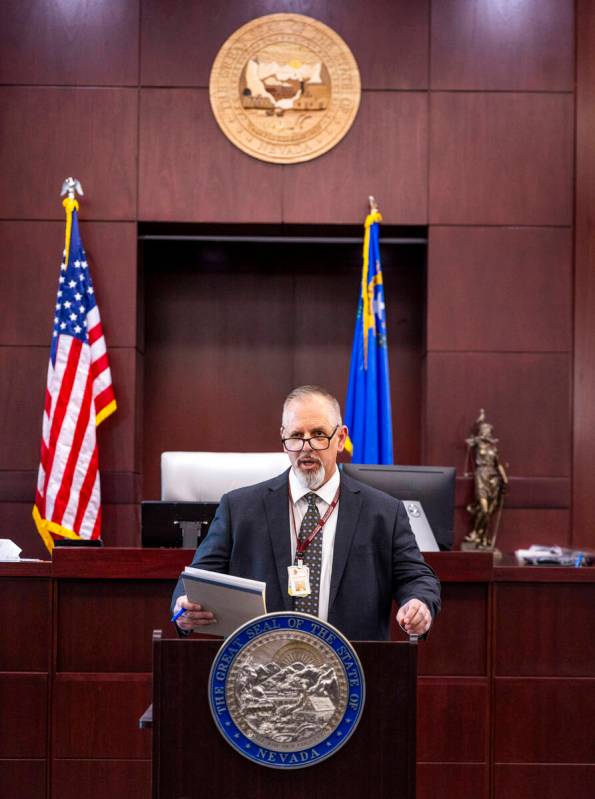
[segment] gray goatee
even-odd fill
[[[299,468],[297,464],[292,468],[301,486],[310,490],[317,490],[324,482],[325,472],[322,464],[314,471],[304,471]]]

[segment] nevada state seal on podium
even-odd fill
[[[244,624],[223,641],[207,637],[163,638],[158,630],[153,635],[153,692],[152,721],[146,713],[140,725],[153,727],[153,799],[203,799],[207,797],[241,797],[245,799],[320,799],[340,793],[342,799],[359,799],[373,790],[375,799],[415,799],[416,679],[418,646],[413,642],[375,641],[348,641],[340,631],[316,617],[294,611],[267,614]]]
[[[357,726],[363,711],[365,695],[364,675],[358,656],[349,642],[336,628],[310,615],[292,612],[279,612],[260,617],[242,626],[226,640],[215,657],[209,676],[209,702],[216,725],[229,744],[240,754],[256,763],[279,769],[296,769],[316,764],[332,755],[347,742]]]

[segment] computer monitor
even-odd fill
[[[345,474],[374,487],[400,500],[416,500],[421,503],[441,551],[452,549],[454,520],[455,483],[456,472],[455,467],[410,466],[359,464],[344,464],[342,468]]]
[[[194,550],[199,545],[206,534],[209,526],[216,513],[219,502],[186,502],[142,501],[141,506],[141,541],[143,547],[157,547],[164,548],[175,547],[186,548]]]

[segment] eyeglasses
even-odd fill
[[[306,442],[310,445],[311,449],[320,451],[328,449],[330,446],[330,442],[340,425],[337,425],[329,436],[323,435],[319,435],[308,438],[300,438],[296,437],[282,438],[282,440],[284,447],[287,451],[296,452],[302,451]]]

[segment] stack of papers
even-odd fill
[[[0,539],[0,561],[19,561],[20,559],[21,548],[9,539]]]
[[[554,565],[576,567],[591,565],[593,561],[592,554],[583,551],[557,546],[551,546],[533,545],[528,549],[519,549],[515,551],[515,555],[518,561],[530,565]]]
[[[19,562],[23,563],[28,562],[43,562],[37,558],[21,558],[20,554],[22,550],[11,539],[0,539],[0,562]]]
[[[188,567],[181,573],[187,597],[190,601],[201,605],[203,609],[213,612],[217,623],[199,627],[196,631],[211,635],[219,635],[226,637],[242,625],[259,616],[266,614],[265,593],[267,583],[192,567]]]

